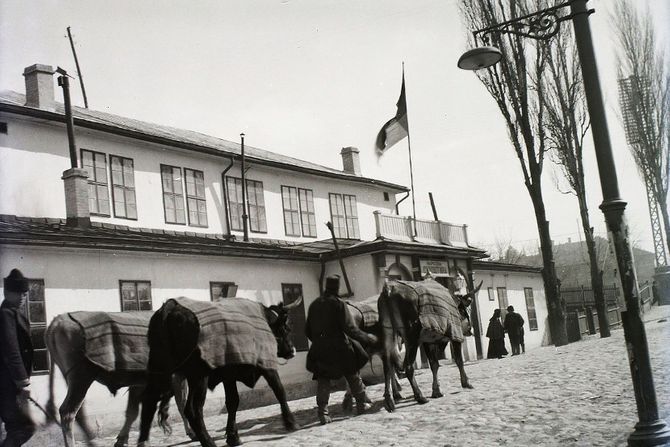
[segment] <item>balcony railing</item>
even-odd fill
[[[412,217],[382,214],[380,211],[374,211],[377,237],[406,242],[418,242],[430,244],[444,244],[453,246],[464,247],[468,247],[467,229],[467,225],[457,225],[440,221],[433,221],[416,219],[416,236],[414,236]]]

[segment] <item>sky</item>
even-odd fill
[[[359,147],[363,175],[405,185],[410,185],[407,139],[394,146],[380,159],[373,148],[378,130],[395,114],[404,62],[417,212],[417,218],[433,219],[428,194],[432,191],[440,220],[467,225],[471,243],[490,250],[498,243],[509,243],[532,252],[537,249],[537,231],[533,210],[504,122],[494,102],[473,73],[458,69],[455,62],[467,48],[467,31],[461,23],[456,0],[198,0],[141,0],[90,1],[4,0],[0,3],[0,89],[24,92],[23,68],[36,63],[62,67],[72,74],[77,73],[65,28],[71,27],[90,108],[155,123],[188,129],[237,142],[242,131],[248,145],[341,169],[341,147]],[[590,18],[622,199],[628,202],[626,214],[634,244],[653,251],[645,189],[628,150],[619,118],[610,1],[592,0],[588,6],[597,10]],[[544,192],[551,232],[556,243],[582,239],[575,196],[563,194],[556,185],[561,173],[547,162],[544,173]],[[598,235],[606,235],[604,219],[598,207],[602,200],[591,139],[585,155],[591,221]],[[670,0],[634,0],[649,6],[665,42],[670,28]],[[84,106],[77,82],[73,82],[73,104]],[[410,199],[400,204],[400,214],[412,215]]]

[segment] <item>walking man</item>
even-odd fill
[[[13,269],[8,277],[4,278],[4,300],[0,306],[0,418],[5,424],[6,437],[0,447],[19,447],[28,441],[35,432],[35,424],[30,414],[28,397],[30,397],[30,377],[32,369],[33,348],[30,335],[30,328],[26,315],[20,308],[26,297],[29,289],[28,282],[19,269]]]
[[[361,345],[377,344],[377,337],[368,334],[356,327],[346,307],[346,303],[339,298],[339,275],[327,277],[323,296],[316,299],[309,307],[305,332],[312,344],[308,352],[306,369],[314,374],[313,379],[317,381],[317,393],[316,397],[318,418],[321,424],[326,424],[332,421],[327,410],[330,393],[330,381],[338,379],[344,376],[355,399],[358,415],[372,407],[367,401],[364,385],[358,371],[370,359]]]
[[[520,347],[524,321],[520,314],[514,312],[514,308],[511,305],[507,307],[507,314],[504,321],[504,328],[508,335],[512,351],[512,356],[521,354]]]

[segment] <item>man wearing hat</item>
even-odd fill
[[[0,417],[4,422],[7,435],[0,447],[18,447],[27,442],[35,432],[35,424],[30,414],[28,399],[30,395],[30,377],[32,370],[33,347],[31,342],[29,322],[25,314],[20,308],[28,293],[28,282],[19,269],[13,269],[4,280],[4,300],[0,306]]]
[[[356,401],[356,407],[359,414],[369,409],[364,385],[358,371],[369,359],[361,344],[365,346],[377,343],[377,337],[360,330],[355,324],[344,302],[339,298],[339,275],[327,277],[323,296],[316,299],[309,307],[305,331],[307,336],[312,343],[307,356],[306,369],[314,374],[313,379],[317,381],[317,393],[316,397],[319,421],[323,424],[332,422],[327,409],[330,393],[330,381],[338,379],[344,376]]]
[[[504,328],[507,333],[509,338],[513,356],[521,353],[520,349],[524,320],[521,315],[514,311],[514,307],[510,305],[507,308],[507,314],[504,321]]]

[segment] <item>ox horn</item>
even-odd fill
[[[284,306],[285,309],[289,309],[289,310],[297,307],[302,303],[303,299],[303,298],[301,295],[298,299],[293,302],[289,304]]]

